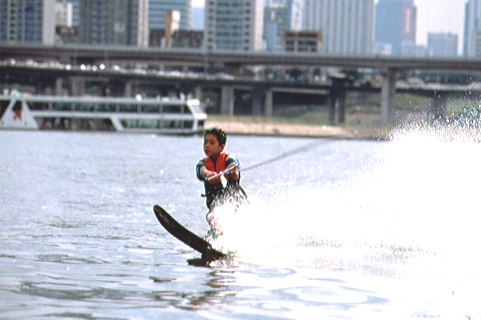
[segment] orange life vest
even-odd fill
[[[226,169],[226,158],[228,155],[228,153],[221,153],[217,159],[215,165],[210,157],[207,157],[203,159],[206,166],[209,171],[211,171],[218,172]],[[207,181],[207,183],[212,184],[221,183],[221,179],[219,176],[218,178]],[[225,178],[227,179],[230,177],[226,173]]]

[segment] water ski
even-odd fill
[[[181,241],[193,249],[201,253],[202,253],[202,258],[212,260],[221,258],[226,256],[225,254],[219,251],[214,249],[210,243],[184,227],[165,211],[161,206],[155,205],[153,208],[155,215],[161,224],[168,232]]]

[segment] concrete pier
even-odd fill
[[[382,124],[390,124],[394,119],[394,100],[396,92],[395,84],[396,80],[397,70],[395,69],[389,69],[383,72],[383,77],[381,89],[381,120]]]

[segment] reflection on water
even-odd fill
[[[167,318],[212,319],[224,318],[287,319],[342,318],[357,319],[434,317],[444,319],[481,319],[478,297],[481,237],[477,229],[479,162],[481,150],[477,133],[468,127],[458,131],[422,126],[398,129],[388,142],[336,140],[322,140],[311,149],[243,173],[243,185],[250,197],[250,204],[240,208],[238,215],[225,220],[225,233],[213,245],[236,253],[228,259],[208,262],[199,260],[200,255],[167,233],[157,222],[151,208],[158,202],[181,223],[199,235],[204,235],[207,230],[201,184],[195,184],[194,165],[202,155],[202,137],[137,136],[93,133],[0,132],[0,226],[0,318],[137,319]],[[227,149],[239,157],[246,168],[290,150],[313,143],[313,139],[250,137],[230,137]]]

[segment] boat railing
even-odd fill
[[[103,98],[105,99],[94,98],[90,99],[84,98],[62,97],[54,97],[47,96],[43,97],[24,97],[31,111],[53,111],[76,112],[105,112],[124,113],[171,114],[183,114],[187,113],[194,114],[200,114],[204,113],[197,100],[190,100],[186,101],[178,100],[170,100],[144,99],[140,100],[134,99]]]

